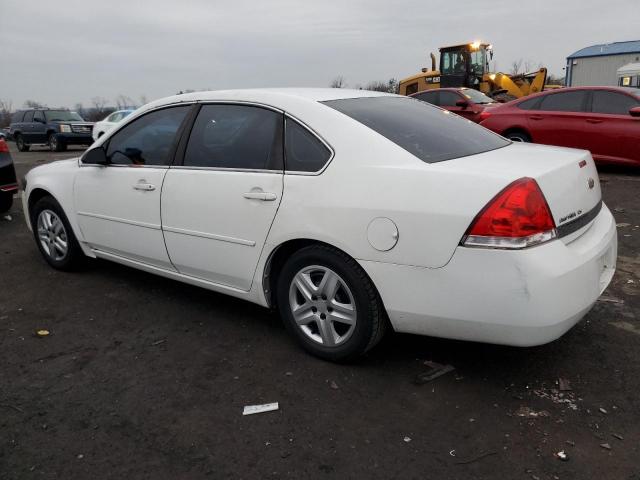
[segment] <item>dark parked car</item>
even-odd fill
[[[445,109],[478,123],[483,120],[483,112],[500,104],[483,93],[470,88],[440,88],[420,92],[410,96]]]
[[[84,121],[76,112],[65,110],[40,108],[16,112],[12,117],[12,122],[10,126],[10,133],[15,141],[19,151],[28,151],[32,144],[48,144],[51,151],[64,151],[68,145],[89,145],[93,143],[92,135],[93,123]]]
[[[3,213],[7,211],[11,208],[13,201],[13,196],[18,190],[18,186],[13,161],[6,141],[2,138],[0,138],[0,213]]]
[[[640,90],[634,88],[614,87],[576,87],[544,92],[498,106],[485,113],[486,118],[480,124],[514,141],[531,142],[590,150],[595,162],[622,164],[640,166]]]

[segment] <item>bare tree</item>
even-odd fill
[[[372,81],[366,84],[364,88],[366,90],[377,91],[389,93],[398,93],[399,89],[399,85],[397,80],[391,77],[387,82],[381,81]]]
[[[336,77],[331,81],[330,86],[332,88],[345,88],[346,85],[344,77],[341,75]]]
[[[514,60],[511,65],[510,75],[518,75],[521,71],[523,62],[522,58],[518,60]]]
[[[8,126],[11,122],[12,102],[8,100],[7,101],[0,99],[0,128]]]
[[[146,95],[142,94],[144,95],[140,95],[139,99],[140,101],[140,105],[144,105],[148,103],[148,99]]]
[[[32,100],[26,100],[24,103],[24,107],[27,108],[42,108],[44,105],[42,103]]]
[[[135,102],[129,97],[125,95],[121,94],[116,97],[115,101],[117,110],[127,109],[128,108],[133,107]]]

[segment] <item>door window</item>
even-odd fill
[[[31,122],[33,121],[34,111],[29,111],[25,113],[24,122],[26,123]]]
[[[636,107],[640,105],[640,101],[636,100],[630,96],[615,92],[603,90],[593,91],[592,110],[593,113],[621,115],[628,115],[631,108]]]
[[[586,97],[586,91],[580,90],[578,91],[574,91],[550,94],[543,98],[542,102],[539,109],[545,111],[584,112],[584,101]]]
[[[331,151],[314,135],[308,130],[292,119],[286,118],[285,143],[286,171],[311,172],[319,172],[331,158]]]
[[[283,161],[282,144],[282,133],[283,119],[282,114],[261,107],[217,104],[218,105],[205,105],[201,108],[192,130],[184,158],[184,166],[237,169],[266,170],[282,170]]]
[[[38,120],[42,121],[43,124],[45,120],[45,119],[44,115],[42,111],[35,111],[33,117],[34,121]]]
[[[425,93],[422,93],[414,96],[413,98],[417,98],[417,99],[434,105],[438,105],[438,101],[437,96],[438,96],[438,92],[429,92]]]
[[[137,119],[117,132],[109,141],[106,154],[111,164],[120,165],[142,165],[165,166],[171,164],[173,147],[177,139],[177,133],[188,112],[190,106],[184,105],[154,111]]]
[[[406,95],[410,95],[417,92],[418,90],[418,82],[414,82],[416,83],[409,84],[406,88]]]
[[[460,96],[452,92],[448,91],[440,91],[439,105],[443,107],[455,107],[457,101],[462,100]]]

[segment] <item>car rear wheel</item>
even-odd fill
[[[18,149],[20,152],[24,152],[29,151],[30,147],[30,145],[26,144],[22,135],[20,134],[16,134],[15,137],[16,145]]]
[[[11,208],[13,204],[13,192],[0,192],[0,213],[4,213],[9,211]]]
[[[522,132],[510,132],[505,135],[505,137],[514,142],[520,142],[529,143],[531,142],[531,138],[526,133]]]
[[[56,152],[60,152],[66,150],[66,145],[63,140],[58,137],[58,135],[54,134],[50,134],[49,136],[48,143],[50,150]]]
[[[381,300],[372,282],[356,261],[342,252],[328,246],[314,245],[300,250],[293,254],[284,266],[277,283],[277,298],[280,313],[286,327],[306,350],[315,356],[338,362],[351,360],[361,355],[378,343],[384,334],[387,320]]]
[[[37,246],[46,261],[53,267],[60,270],[72,270],[80,266],[85,259],[84,255],[72,230],[67,218],[59,204],[51,196],[46,196],[37,201],[31,210],[31,223]]]

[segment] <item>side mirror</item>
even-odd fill
[[[469,104],[467,101],[463,100],[459,100],[457,101],[456,102],[456,106],[464,108],[466,108],[470,105]]]
[[[633,117],[640,117],[640,106],[636,107],[632,107],[629,111],[629,114]]]
[[[90,150],[85,153],[81,160],[82,164],[95,165],[106,165],[110,163],[106,155],[105,149],[101,147],[97,147]]]

